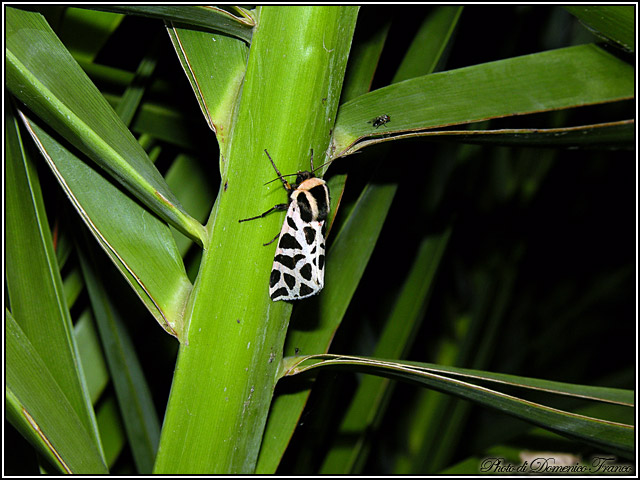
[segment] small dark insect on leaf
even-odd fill
[[[377,128],[390,122],[391,120],[390,116],[386,114],[383,114],[373,119],[366,123],[372,123],[373,127]]]

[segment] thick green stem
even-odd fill
[[[221,151],[222,187],[207,226],[211,240],[204,253],[199,276],[194,287],[186,317],[189,322],[179,355],[155,467],[155,473],[252,473],[254,469],[271,400],[292,304],[270,301],[268,294],[268,283],[275,244],[263,247],[279,230],[284,216],[278,212],[252,222],[238,223],[239,219],[261,214],[275,204],[286,202],[286,195],[279,182],[263,185],[276,176],[263,150],[268,150],[283,174],[309,168],[310,150],[314,149],[316,166],[323,162],[333,126],[357,13],[356,7],[262,7],[258,13],[258,24],[253,36],[245,79],[230,138]]]

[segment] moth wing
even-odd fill
[[[270,296],[274,301],[283,300],[299,300],[316,294],[324,287],[324,266],[325,244],[323,232],[324,221],[305,222],[301,219],[299,207],[296,202],[292,202],[289,207],[278,241],[270,278]]]
[[[324,221],[311,221],[305,228],[304,239],[309,242],[308,245],[309,254],[307,263],[310,268],[306,268],[301,262],[298,266],[300,275],[308,286],[315,291],[299,298],[303,298],[316,294],[324,287],[325,241],[323,231]]]

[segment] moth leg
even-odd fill
[[[280,211],[289,209],[288,208],[288,204],[278,204],[273,207],[262,214],[254,217],[239,220],[239,223],[251,220],[262,218],[273,211],[276,210]]]
[[[263,246],[267,246],[269,245],[279,238],[280,234],[279,232],[272,240],[267,243],[264,243]]]

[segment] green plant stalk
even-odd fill
[[[275,246],[262,247],[280,230],[284,215],[276,213],[252,222],[238,223],[239,219],[257,215],[286,200],[282,186],[276,182],[263,186],[276,175],[264,152],[265,147],[283,174],[309,168],[310,148],[314,150],[316,167],[322,163],[335,117],[357,12],[355,7],[262,7],[258,13],[258,24],[254,33],[240,102],[236,108],[230,141],[222,149],[220,162],[223,185],[207,225],[211,240],[203,253],[201,268],[185,316],[190,322],[181,345],[154,470],[158,473],[249,473],[254,471],[263,431],[272,396],[292,304],[271,301],[268,295],[268,282]]]

